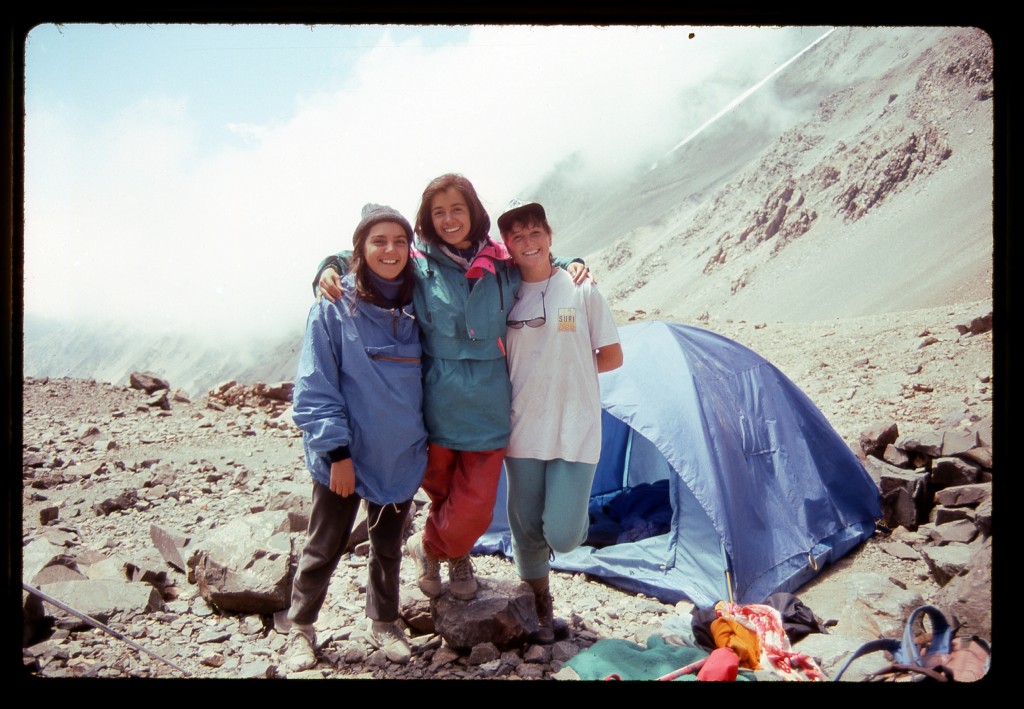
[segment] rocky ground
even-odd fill
[[[170,396],[165,410],[160,399],[130,387],[88,380],[27,378],[23,390],[22,541],[26,548],[45,539],[84,577],[149,573],[158,578],[159,609],[137,614],[116,613],[106,621],[117,632],[172,664],[165,663],[46,604],[46,617],[26,643],[23,662],[29,673],[45,677],[177,677],[224,678],[285,676],[278,659],[285,641],[280,615],[219,611],[204,600],[187,573],[168,564],[153,545],[153,524],[197,537],[246,514],[272,508],[282,490],[308,485],[300,440],[283,403],[266,405],[266,399],[226,406],[215,397]],[[855,445],[861,432],[881,422],[898,424],[901,435],[965,427],[992,415],[995,381],[992,331],[962,334],[956,327],[992,310],[988,301],[858,319],[811,323],[708,322],[701,325],[739,341],[772,361],[811,397],[845,439]],[[338,569],[318,626],[322,662],[299,677],[533,679],[559,677],[565,660],[604,637],[646,643],[647,637],[689,624],[690,603],[671,605],[620,590],[581,574],[553,573],[552,584],[556,616],[567,622],[557,644],[500,651],[490,646],[456,653],[432,633],[415,636],[413,662],[394,666],[366,644],[360,636],[366,550],[358,547]],[[891,536],[881,533],[796,593],[822,620],[838,620],[828,638],[811,636],[797,645],[833,672],[850,649],[879,634],[898,631],[909,607],[941,599],[941,581],[921,555],[889,553]],[[513,563],[497,555],[474,558],[478,577],[515,580]],[[424,601],[412,590],[403,604],[410,615]],[[403,586],[414,590],[414,565],[403,564]],[[303,532],[290,534],[293,558],[301,550]],[[852,616],[851,590],[865,605]],[[420,528],[425,508],[420,508],[412,528]],[[623,324],[643,315],[619,313]]]

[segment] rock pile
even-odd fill
[[[941,596],[945,607],[954,614],[965,632],[991,637],[992,439],[992,419],[987,417],[959,429],[937,430],[914,436],[900,436],[897,424],[891,423],[863,433],[859,442],[865,466],[879,488],[882,505],[882,525],[890,530],[884,549],[895,557],[924,559],[937,585],[944,587]]]
[[[264,383],[256,383],[252,385],[243,385],[233,380],[222,383],[210,389],[207,395],[207,405],[212,408],[225,407],[250,407],[260,409],[279,416],[290,408],[294,386],[294,382],[281,382],[269,385]]]
[[[29,378],[24,381],[23,514],[23,579],[29,586],[93,618],[153,654],[149,655],[25,591],[24,664],[28,672],[47,677],[206,677],[247,678],[282,677],[289,585],[305,537],[310,483],[302,461],[301,440],[279,398],[288,385],[222,386],[197,402],[168,399],[171,408],[152,407],[148,389],[74,380]],[[565,661],[602,638],[628,639],[643,645],[652,634],[685,634],[692,606],[684,602],[674,606],[618,590],[579,574],[553,574],[557,642],[546,647],[526,641],[534,621],[510,560],[497,556],[473,557],[483,590],[477,603],[455,602],[446,595],[430,602],[416,588],[414,563],[402,564],[402,617],[413,639],[414,657],[408,665],[393,665],[365,639],[363,601],[366,579],[366,536],[358,531],[336,574],[317,625],[320,662],[298,677],[429,678],[548,678],[561,676]],[[969,491],[991,488],[991,435],[984,419],[964,431],[943,432],[938,446],[927,447],[928,437],[893,437],[894,425],[863,436],[864,459],[888,493],[885,526],[895,529],[864,550],[885,555],[897,569],[928,563],[935,587],[949,595],[948,609],[973,630],[991,638],[990,607],[974,615],[963,601],[990,597],[990,566],[982,552],[991,548],[991,505]],[[898,586],[871,577],[871,592],[858,594],[871,623],[842,618],[829,637],[804,639],[798,649],[813,654],[828,673],[856,647],[882,632],[897,633],[910,607],[925,601],[912,574]],[[407,534],[422,529],[426,500],[418,497]],[[809,605],[824,618],[833,612],[815,598]],[[977,529],[973,537],[962,529],[966,520]],[[910,468],[897,466],[898,455],[906,455]],[[923,511],[929,493],[937,503]]]

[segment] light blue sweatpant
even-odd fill
[[[576,548],[586,539],[589,526],[589,497],[597,465],[560,460],[544,460],[505,457],[508,487],[507,511],[512,535],[513,554],[519,575],[524,581],[546,577],[550,570],[549,551],[566,553]]]

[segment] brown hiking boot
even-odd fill
[[[476,595],[478,585],[473,573],[473,566],[468,554],[460,557],[449,560],[449,589],[452,595],[461,600],[472,600]]]
[[[538,631],[531,636],[534,642],[541,644],[549,644],[553,642],[555,637],[554,630],[553,601],[549,587],[549,578],[546,576],[540,579],[529,580],[525,581],[530,586],[534,593],[535,606],[538,618]]]
[[[442,585],[440,573],[440,561],[436,558],[429,555],[426,551],[419,533],[409,538],[407,545],[410,555],[416,563],[418,568],[418,586],[425,595],[431,598],[437,597],[441,592]]]

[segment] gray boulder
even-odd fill
[[[951,508],[940,505],[936,505],[929,514],[929,523],[935,526],[946,524],[960,520],[971,520],[973,523],[974,515],[974,511],[966,507],[959,507]]]
[[[884,461],[894,466],[903,468],[911,466],[910,457],[904,451],[891,444],[887,445],[881,457]]]
[[[476,598],[470,601],[460,601],[446,592],[431,601],[431,608],[435,623],[435,629],[451,647],[460,650],[467,650],[483,643],[492,643],[498,650],[524,645],[531,633],[536,632],[538,625],[533,592],[527,584],[497,579],[480,579]]]
[[[303,532],[307,530],[311,508],[311,482],[307,476],[303,482],[296,482],[286,481],[276,484],[268,494],[266,506],[268,510],[285,510],[289,517],[291,532]]]
[[[980,470],[980,466],[957,457],[941,457],[933,460],[930,480],[936,489],[940,489],[953,486],[972,484],[978,481]]]
[[[980,419],[971,426],[970,430],[978,434],[979,446],[991,448],[992,444],[992,437],[993,419],[991,415]]]
[[[110,556],[105,556],[102,558],[86,564],[83,563],[84,572],[87,577],[94,580],[104,579],[122,581],[131,581],[130,563],[123,557],[115,554]]]
[[[967,544],[974,540],[978,534],[978,530],[975,524],[969,519],[960,519],[941,524],[936,524],[932,529],[930,537],[932,541],[940,545],[955,543]]]
[[[942,450],[944,431],[938,430],[912,435],[901,436],[894,445],[910,454],[917,454],[929,459],[942,456]]]
[[[76,435],[78,442],[87,447],[91,447],[94,442],[101,437],[102,433],[100,429],[93,425],[87,424],[81,427],[80,427]]]
[[[958,486],[948,487],[937,492],[934,497],[935,503],[947,507],[977,507],[983,500],[990,499],[992,492],[992,483],[979,483]]]
[[[992,535],[992,499],[989,497],[980,502],[975,510],[975,522],[980,532],[986,536]]]
[[[286,607],[289,602],[290,540],[288,536],[290,525],[287,512],[278,510],[260,512],[231,522],[215,529],[203,539],[198,541],[187,563],[190,570],[190,581],[196,583],[204,599],[222,610],[259,613],[272,613]]]
[[[943,439],[941,456],[956,456],[978,447],[978,435],[976,431],[946,430],[943,435]]]
[[[138,494],[136,490],[132,489],[125,489],[118,495],[98,502],[93,505],[93,510],[97,516],[106,516],[115,511],[120,511],[132,508],[138,501]]]
[[[88,577],[72,563],[71,564],[57,563],[47,566],[34,575],[30,583],[37,588],[47,584],[62,582],[86,580]]]
[[[260,393],[266,398],[291,403],[294,387],[294,382],[290,381],[282,381],[272,384],[262,384],[258,385]]]
[[[74,560],[66,554],[67,550],[64,546],[53,543],[45,537],[40,537],[23,546],[22,551],[22,578],[28,583],[38,586],[36,579],[37,575],[45,568],[51,565],[61,565],[77,569]]]
[[[990,331],[993,327],[993,314],[991,311],[987,313],[973,318],[967,323],[957,324],[955,327],[960,335],[964,335],[968,334],[975,335]]]
[[[992,544],[990,539],[975,550],[960,574],[954,577],[940,590],[935,599],[935,605],[954,617],[959,626],[958,635],[977,635],[986,640],[992,640]]]
[[[987,447],[977,447],[959,454],[964,459],[976,463],[984,469],[990,470],[993,466],[993,461],[991,448]]]
[[[160,389],[151,393],[145,404],[151,408],[155,408],[163,410],[170,410],[170,406],[167,389]]]
[[[101,622],[107,623],[114,614],[120,615],[122,619],[129,619],[135,616],[165,609],[164,603],[158,591],[148,584],[131,582],[115,579],[103,578],[45,584],[39,590],[70,607]],[[82,620],[72,617],[69,627],[79,627],[86,624]]]
[[[835,626],[830,632],[862,643],[894,632],[899,633],[906,619],[914,609],[924,602],[922,595],[914,589],[905,589],[895,584],[887,577],[877,573],[861,572],[848,574],[848,581],[842,587],[843,598],[835,598],[836,587],[814,587],[800,593],[800,600],[810,608],[840,608]],[[828,593],[827,597],[820,597],[820,593]]]
[[[881,458],[887,446],[895,443],[899,435],[897,423],[879,423],[874,427],[862,432],[859,437],[859,447],[862,454],[860,457],[869,456]]]
[[[923,470],[908,470],[889,465],[878,459],[869,457],[865,462],[865,468],[876,482],[881,494],[882,519],[884,524],[891,528],[902,526],[912,530],[921,522],[926,520],[929,507],[928,492],[928,472]]]
[[[965,544],[949,544],[942,546],[927,546],[922,550],[922,554],[934,579],[940,586],[944,586],[952,579],[965,570],[973,555],[975,549]]]
[[[154,524],[150,528],[150,537],[154,545],[165,561],[172,566],[182,572],[187,572],[187,565],[184,557],[187,555],[186,548],[189,544],[190,538],[180,532]]]
[[[169,390],[170,386],[167,381],[150,372],[132,372],[129,378],[129,384],[132,389],[142,390],[149,394],[153,393],[160,389]]]

